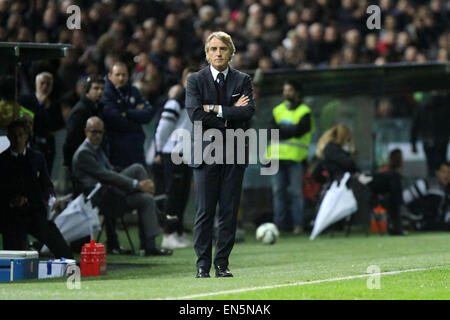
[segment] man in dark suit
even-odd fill
[[[66,125],[67,135],[63,147],[63,151],[64,159],[63,164],[69,171],[71,170],[72,160],[74,154],[79,146],[85,139],[84,129],[87,119],[93,116],[97,116],[103,119],[103,105],[100,101],[103,96],[105,84],[103,77],[96,75],[87,77],[85,95],[79,100],[70,112],[68,118]]]
[[[199,156],[192,152],[190,166],[195,167],[193,171],[196,197],[196,214],[194,230],[194,248],[197,255],[197,278],[205,278],[210,277],[209,272],[211,266],[212,258],[213,225],[217,203],[219,207],[219,223],[214,260],[216,277],[233,277],[228,267],[230,254],[234,244],[238,211],[244,172],[248,162],[237,161],[239,153],[247,152],[248,146],[238,151],[235,144],[234,150],[229,150],[224,148],[226,144],[225,129],[247,129],[247,123],[253,115],[255,110],[254,106],[252,84],[250,76],[229,67],[229,63],[236,50],[230,36],[223,32],[213,32],[206,41],[205,48],[206,58],[210,65],[202,70],[190,76],[187,81],[186,98],[186,106],[189,116],[195,127],[200,123],[202,127],[202,133],[209,129],[218,129],[222,135],[223,158],[211,163],[207,158],[203,158],[203,151],[221,141],[206,142],[191,135],[191,150],[202,150],[202,158],[198,161]],[[234,158],[231,162],[224,160],[234,151]]]
[[[76,151],[72,163],[72,172],[74,176],[81,184],[85,193],[91,192],[99,181],[103,187],[94,195],[93,203],[102,203],[100,210],[104,207],[104,202],[101,198],[114,196],[112,205],[115,207],[122,207],[124,202],[128,208],[137,209],[139,218],[141,250],[144,250],[144,255],[171,255],[173,250],[161,249],[156,246],[155,237],[162,232],[157,217],[157,209],[155,201],[152,196],[154,192],[154,186],[152,180],[149,179],[147,173],[141,164],[135,164],[128,167],[119,173],[114,171],[111,164],[100,146],[102,142],[104,133],[104,125],[102,120],[98,117],[91,117],[87,121],[85,130],[86,138]],[[101,195],[99,200],[97,193]],[[109,208],[110,211],[116,208]]]
[[[27,250],[26,235],[30,234],[46,245],[57,258],[73,258],[72,253],[60,232],[54,223],[47,220],[47,207],[50,197],[54,195],[53,185],[49,176],[45,159],[42,153],[26,146],[29,138],[29,129],[24,120],[20,119],[10,123],[8,127],[8,136],[11,146],[0,155],[0,230],[3,234],[3,249],[8,250]]]
[[[35,81],[36,91],[30,95],[19,96],[19,104],[30,110],[34,113],[34,132],[32,144],[34,148],[42,152],[44,155],[47,162],[47,167],[50,174],[52,170],[56,151],[55,146],[55,138],[54,133],[60,129],[64,128],[65,124],[61,105],[57,103],[54,96],[55,92],[53,89],[54,85],[54,78],[52,74],[48,72],[41,72],[36,76]]]

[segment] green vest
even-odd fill
[[[314,130],[314,120],[311,114],[311,126],[311,130],[300,137],[295,137],[285,140],[280,140],[278,146],[278,157],[276,154],[276,150],[273,150],[274,144],[268,146],[266,154],[267,159],[291,160],[298,162],[302,161],[307,158],[308,150],[311,140],[311,135]],[[273,116],[277,124],[286,123],[294,125],[298,124],[304,115],[312,113],[309,107],[305,104],[301,104],[295,109],[289,110],[285,102],[284,102],[273,109]]]

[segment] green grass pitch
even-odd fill
[[[210,279],[195,279],[195,256],[193,248],[175,250],[174,255],[169,257],[107,256],[108,274],[104,277],[81,277],[81,289],[68,289],[65,278],[0,283],[0,299],[187,299],[219,299],[240,300],[253,299],[257,300],[340,299],[450,299],[450,234],[442,232],[414,233],[404,237],[353,234],[348,237],[338,233],[332,238],[325,233],[312,242],[305,236],[282,235],[274,245],[264,245],[254,240],[254,230],[248,230],[244,242],[236,244],[230,258],[230,268],[235,278],[216,279],[212,270]],[[376,266],[381,271],[378,288],[370,289],[368,283],[377,283],[367,272],[369,266]],[[137,231],[133,229],[134,244],[138,246]],[[128,245],[124,235],[120,234],[122,246]],[[136,268],[120,268],[124,264],[134,264]],[[407,272],[388,274],[384,272],[412,270]]]

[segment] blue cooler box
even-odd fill
[[[2,251],[0,249],[0,282],[5,282],[18,280],[31,279],[37,279],[38,277],[39,260],[37,251],[10,251],[6,250]]]

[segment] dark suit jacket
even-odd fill
[[[46,215],[46,203],[50,196],[54,194],[54,190],[53,185],[49,176],[45,159],[42,153],[31,148],[27,148],[26,155],[26,162],[20,166],[24,174],[19,176],[12,168],[17,166],[13,164],[14,159],[11,153],[11,148],[9,148],[0,154],[0,215],[4,218],[9,209],[9,205],[10,201],[18,196],[25,196],[28,200],[28,207],[32,209],[31,214],[41,214]]]
[[[223,118],[219,118],[216,113],[208,113],[203,110],[203,104],[220,104],[218,98],[218,94],[209,65],[207,67],[192,75],[187,79],[186,98],[186,107],[191,121],[201,121],[203,132],[209,129],[219,129],[224,134],[226,129],[241,129],[246,130],[248,127],[248,122],[252,117],[255,111],[253,96],[253,92],[251,79],[249,75],[229,67],[229,71],[226,80],[226,104],[222,106],[222,112]],[[194,152],[196,143],[202,145],[202,152],[212,142],[206,141],[198,141],[192,131],[191,136],[191,161],[190,166],[194,167],[198,167],[203,163],[204,159],[202,159],[202,163],[194,163]],[[247,95],[250,100],[247,106],[241,107],[235,107],[234,103],[238,100],[241,95]],[[248,142],[246,142],[246,153],[248,153]],[[235,151],[235,163],[237,163],[237,155]],[[227,126],[224,125],[227,121]],[[248,162],[246,161],[245,167]]]
[[[77,149],[85,139],[85,133],[84,131],[87,120],[93,116],[97,116],[103,119],[103,104],[100,103],[96,106],[93,101],[84,96],[76,104],[70,112],[68,118],[66,125],[67,133],[63,147],[64,163],[65,166],[71,167],[73,156]]]
[[[22,96],[19,97],[19,103],[26,108],[29,109],[35,113],[34,124],[34,136],[49,139],[55,139],[51,136],[51,132],[64,128],[65,124],[61,111],[61,106],[53,100],[51,100],[51,106],[47,109],[39,103],[34,93],[32,95]]]
[[[133,179],[130,178],[122,174],[116,172],[111,169],[107,169],[103,166],[98,157],[97,152],[93,145],[86,139],[79,147],[75,153],[72,162],[72,171],[74,176],[82,185],[84,189],[93,189],[98,181],[103,185],[111,185],[127,193],[139,190],[133,186]],[[109,167],[113,168],[103,151],[101,151],[104,159]]]
[[[78,148],[74,155],[72,163],[72,172],[79,191],[87,195],[93,190],[97,182],[101,183],[102,187],[97,191],[92,199],[92,204],[100,208],[100,212],[109,216],[119,216],[128,210],[126,203],[126,197],[128,193],[139,191],[138,186],[134,187],[134,180],[120,173],[114,171],[111,164],[102,150],[100,149],[104,159],[110,169],[105,168],[101,162],[94,146],[85,140]]]

